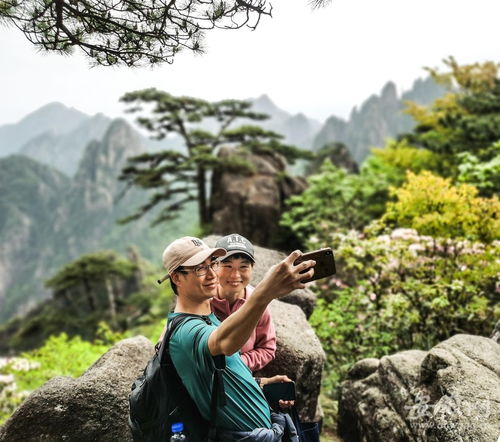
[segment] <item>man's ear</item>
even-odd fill
[[[177,286],[178,286],[180,281],[182,281],[181,276],[181,274],[177,272],[173,272],[170,277],[173,283]]]

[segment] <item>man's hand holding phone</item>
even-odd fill
[[[311,260],[315,262],[314,269],[314,273],[312,276],[306,275],[304,279],[300,279],[302,283],[306,283],[332,275],[336,273],[335,261],[334,260],[332,248],[323,248],[315,251],[304,253],[294,261],[294,265],[297,266],[304,262],[311,261]],[[309,268],[302,272],[302,273],[306,274]]]

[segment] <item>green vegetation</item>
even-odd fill
[[[335,244],[336,257],[340,271],[339,277],[317,285],[320,300],[310,320],[320,338],[328,359],[327,375],[325,385],[333,396],[349,366],[359,360],[368,357],[379,357],[400,350],[414,348],[427,349],[456,333],[489,334],[495,321],[500,318],[500,306],[496,292],[497,276],[500,271],[500,265],[497,261],[500,251],[500,244],[488,245],[477,242],[443,239],[419,235],[412,229],[396,229],[391,234],[377,235],[368,235],[353,231],[331,235],[329,244]]]
[[[477,197],[478,190],[473,186],[465,184],[453,186],[450,179],[446,179],[433,175],[429,172],[425,171],[418,175],[408,172],[407,180],[403,186],[392,190],[398,201],[388,203],[386,212],[381,220],[384,225],[416,228],[418,233],[447,238],[462,238],[489,243],[500,237],[500,202],[496,196],[489,198],[481,198]]]
[[[163,329],[166,315],[172,305],[173,295],[169,284],[157,285],[156,280],[162,271],[141,260],[135,262],[108,251],[86,255],[62,268],[47,284],[54,289],[53,299],[46,302],[25,318],[12,320],[0,330],[2,346],[9,349],[32,348],[15,358],[0,363],[0,425],[6,420],[29,393],[55,376],[79,376],[118,340],[141,334],[156,342]],[[115,303],[115,317],[110,315],[113,299]],[[114,298],[109,298],[109,288],[114,291]]]
[[[500,125],[500,83],[497,64],[489,63],[460,66],[451,58],[446,63],[450,71],[443,74],[432,71],[434,77],[450,86],[450,91],[427,108],[409,103],[407,112],[415,118],[417,125],[413,132],[389,141],[384,148],[375,148],[356,174],[335,166],[326,160],[318,172],[308,177],[309,188],[302,194],[288,199],[288,209],[281,221],[298,239],[305,250],[328,246],[334,248],[338,272],[335,278],[317,283],[314,287],[320,301],[310,319],[328,357],[323,382],[322,400],[334,414],[332,401],[337,400],[341,383],[350,367],[363,358],[383,356],[407,349],[428,349],[458,332],[488,336],[500,316],[499,277],[500,271],[500,203],[498,197],[500,178]]]
[[[499,317],[500,231],[499,173],[500,133],[496,123],[500,106],[500,81],[495,64],[459,66],[450,58],[448,74],[432,73],[454,87],[427,108],[409,104],[408,111],[418,121],[415,130],[374,151],[359,169],[348,167],[349,159],[341,145],[331,145],[320,152],[322,163],[309,178],[307,191],[291,198],[280,222],[307,251],[328,245],[334,249],[339,273],[335,277],[315,283],[319,302],[310,320],[328,356],[321,401],[329,414],[325,424],[334,428],[339,389],[347,371],[356,361],[413,348],[426,350],[457,333],[488,335]],[[106,252],[85,256],[61,270],[48,283],[54,290],[54,299],[20,323],[0,333],[0,341],[15,346],[27,343],[40,349],[23,353],[32,370],[23,372],[9,363],[0,373],[14,376],[21,390],[34,388],[57,373],[77,376],[116,340],[139,332],[156,340],[163,328],[164,316],[172,300],[171,288],[154,284],[159,272],[131,253],[128,259]],[[236,116],[259,120],[259,114],[251,115],[245,102],[229,101],[214,104],[149,90],[127,95],[126,102],[145,102],[163,106],[157,119],[142,119],[143,125],[161,137],[172,131],[182,132],[185,123],[219,115],[223,126],[216,135],[194,129],[191,124],[185,134],[187,154],[171,151],[135,158],[123,176],[133,184],[163,192],[140,209],[144,212],[160,202],[171,201],[160,217],[168,218],[184,203],[175,196],[187,185],[185,199],[199,204],[202,228],[206,228],[207,214],[204,173],[220,165],[214,153],[221,140],[252,152],[278,151],[293,161],[304,153],[280,143],[278,135],[250,125],[230,130],[226,128]],[[6,384],[0,387],[0,420],[8,415],[23,397]],[[222,166],[252,174],[248,162],[232,160]],[[68,322],[66,311],[82,312]],[[81,353],[81,359],[73,360],[74,352]],[[44,339],[35,346],[33,336]]]

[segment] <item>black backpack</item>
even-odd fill
[[[211,325],[210,319],[205,316],[195,316],[187,314],[179,314],[168,323],[164,339],[155,346],[156,351],[153,357],[148,363],[143,373],[132,385],[129,397],[129,424],[134,442],[164,442],[170,440],[172,423],[182,422],[188,441],[193,442],[216,441],[216,407],[225,405],[225,395],[222,374],[225,368],[225,359],[224,355],[214,357],[215,367],[212,388],[210,423],[205,420],[184,386],[174,366],[169,353],[169,340],[176,328],[185,321],[192,320],[202,320]]]

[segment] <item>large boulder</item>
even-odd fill
[[[284,209],[284,201],[291,195],[303,192],[306,187],[305,179],[290,176],[286,172],[286,161],[281,155],[271,152],[256,154],[237,152],[234,148],[224,147],[219,151],[219,155],[223,160],[233,157],[247,164],[253,171],[244,173],[240,170],[231,170],[215,171],[212,178],[211,212],[212,216],[212,228],[215,233],[224,234],[237,232],[246,237],[256,244],[265,245],[275,245],[279,240],[279,220]]]
[[[85,442],[93,440],[106,441],[132,441],[131,435],[127,425],[128,407],[128,394],[132,383],[139,375],[154,352],[153,346],[149,340],[141,336],[118,342],[95,363],[80,378],[58,377],[52,379],[28,397],[0,430],[0,441],[10,442],[23,441],[41,441],[39,440]]]
[[[260,282],[270,267],[284,259],[287,255],[284,253],[271,249],[254,245],[256,262],[254,266],[251,284],[255,286]],[[312,291],[306,288],[307,289],[298,289],[293,291],[289,294],[281,298],[280,301],[299,306],[305,314],[308,319],[313,311],[315,306],[317,297]],[[218,239],[222,237],[219,235],[211,235],[203,238],[203,240],[208,245],[213,247]],[[237,233],[242,234],[241,232],[235,231],[230,231],[226,234]]]
[[[346,442],[357,441],[409,441],[442,442],[477,441],[496,441],[500,433],[500,345],[491,338],[459,334],[435,346],[428,352],[411,350],[378,359],[368,359],[360,361],[352,367],[342,385],[339,409],[339,432]]]
[[[295,381],[297,398],[296,406],[303,421],[317,421],[321,418],[318,406],[318,398],[320,393],[322,372],[326,357],[319,340],[314,331],[307,321],[303,311],[297,306],[275,300],[270,305],[271,314],[277,337],[277,349],[275,358],[257,374],[263,376],[272,376],[278,374],[285,374]]]

